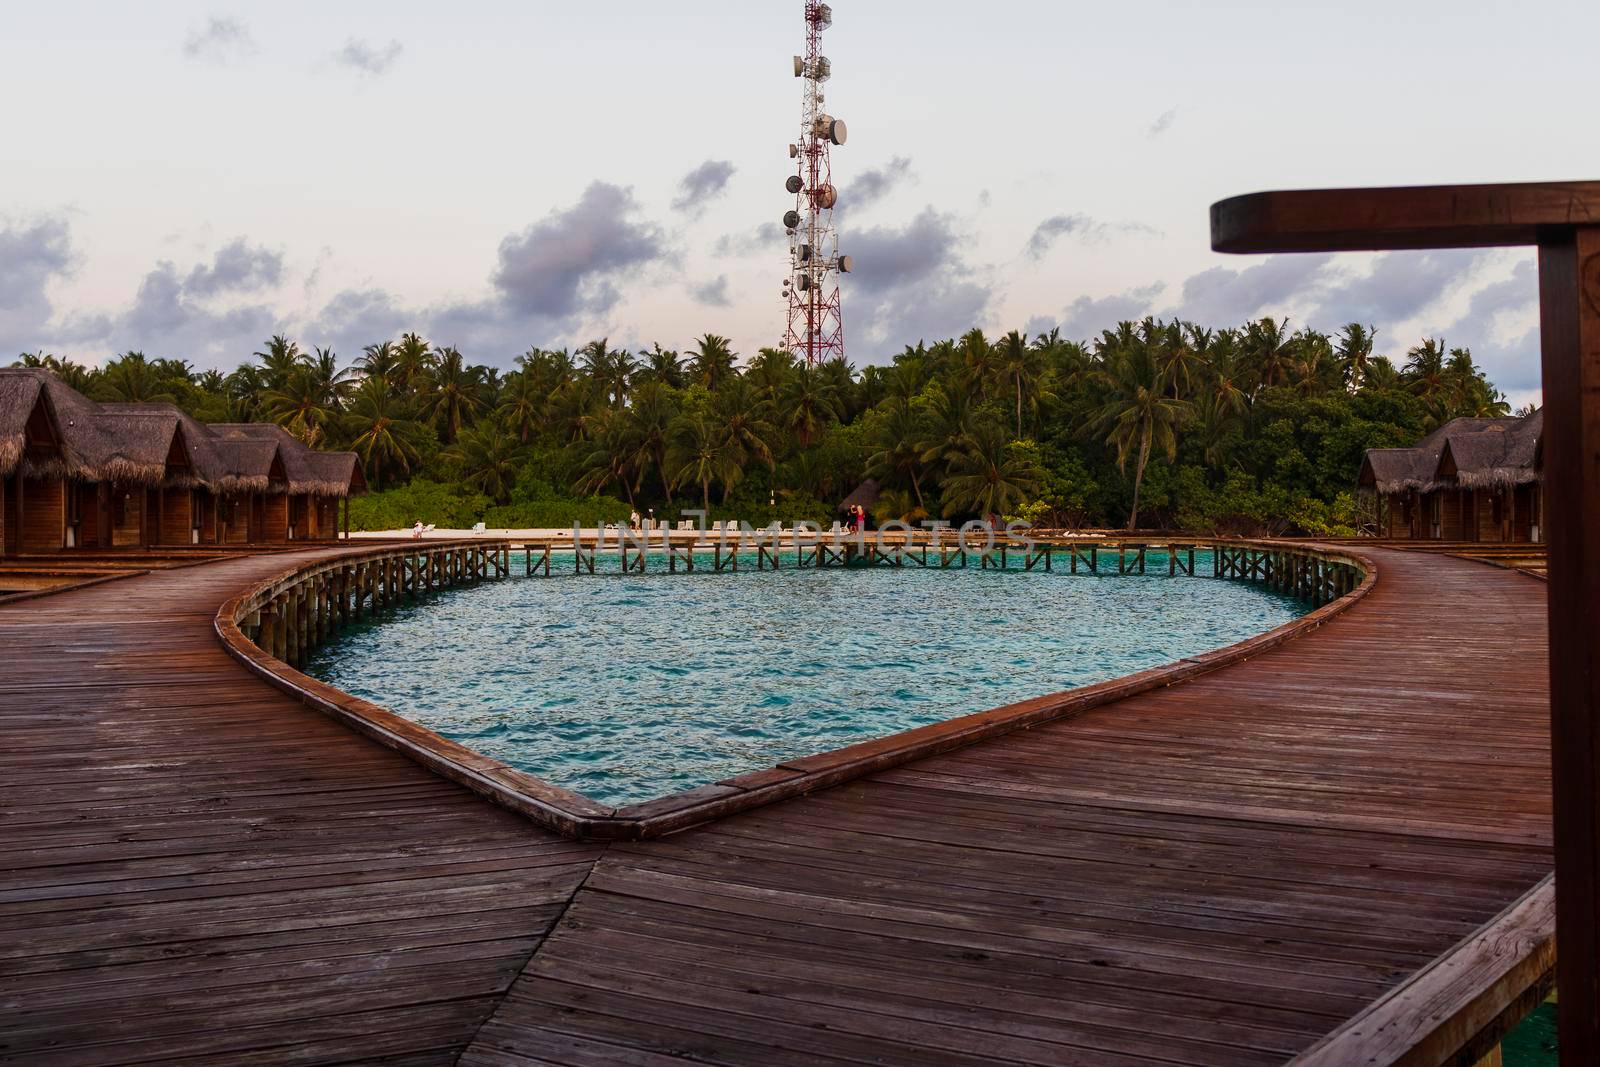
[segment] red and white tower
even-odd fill
[[[830,4],[804,0],[807,39],[805,55],[793,57],[794,76],[803,79],[804,93],[800,139],[789,146],[790,158],[797,160],[797,173],[787,178],[786,189],[795,196],[795,207],[784,214],[783,223],[789,239],[790,269],[782,290],[788,306],[784,346],[810,365],[845,356],[838,276],[852,270],[851,257],[839,255],[832,214],[838,194],[831,180],[830,147],[846,143],[846,124],[826,112],[823,85],[831,76],[831,62],[820,53],[820,34],[833,22]]]

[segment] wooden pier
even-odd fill
[[[217,640],[218,621],[271,611],[287,568],[332,588],[317,617],[333,624],[405,590],[374,575],[372,552],[427,553],[431,545],[317,549],[162,570],[0,608],[0,1061],[27,1064],[231,1063],[590,1064],[1205,1064],[1471,1062],[1546,987],[1553,957],[1545,585],[1517,571],[1436,555],[1363,547],[1379,572],[1358,602],[1301,633],[1222,666],[1188,663],[1065,717],[983,740],[981,723],[919,760],[883,763],[892,739],[787,763],[768,778],[834,774],[839,783],[650,841],[586,843],[549,831],[398,753],[307,707],[315,695],[253,673],[267,658],[242,628],[232,655]],[[1306,590],[1300,566],[1239,559],[1233,566]],[[512,565],[488,545],[479,574]],[[740,787],[719,785],[704,798],[716,804]],[[438,564],[466,581],[471,564]]]
[[[893,567],[1041,571],[1067,570],[1070,574],[1090,574],[1147,575],[1150,556],[1164,555],[1166,575],[1194,577],[1197,551],[1213,553],[1212,577],[1260,582],[1275,591],[1322,606],[1357,587],[1361,568],[1353,561],[1330,558],[1287,542],[1280,547],[1254,542],[1210,538],[1156,541],[1115,538],[1018,537],[1004,534],[965,536],[960,531],[850,534],[757,531],[734,534],[697,531],[566,535],[511,543],[509,559],[521,554],[523,576],[646,574],[652,570],[681,573],[757,570]]]

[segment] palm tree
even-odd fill
[[[1422,344],[1410,349],[1402,377],[1409,391],[1420,399],[1430,412],[1431,419],[1436,423],[1444,421],[1445,401],[1449,384],[1449,376],[1446,369],[1445,345],[1443,339],[1425,338]]]
[[[726,494],[740,478],[742,472],[737,456],[737,451],[721,428],[703,415],[681,416],[674,425],[667,460],[674,486],[698,485],[701,489],[703,509],[710,514],[710,489],[713,484],[723,485]]]
[[[918,509],[926,513],[926,505],[921,484],[925,463],[923,456],[924,423],[910,403],[900,400],[892,400],[875,426],[873,436],[874,450],[867,457],[865,474],[887,485],[899,485],[909,483]]]
[[[1237,330],[1229,328],[1217,331],[1208,347],[1209,390],[1220,408],[1238,415],[1249,406],[1250,396],[1241,385],[1247,376],[1243,356],[1241,338]]]
[[[964,448],[952,461],[944,485],[944,502],[947,509],[971,511],[984,516],[1001,516],[1027,502],[1043,479],[1043,472],[1031,456],[1014,447],[1002,427],[992,422],[981,423]]]
[[[606,394],[612,407],[621,408],[625,403],[631,378],[638,365],[626,351],[608,349],[608,339],[600,339],[591,342],[579,350],[579,362],[584,371]]]
[[[859,413],[856,403],[857,388],[853,369],[842,356],[822,362],[817,368],[821,376],[824,390],[833,396],[838,417],[842,421],[849,421]]]
[[[381,490],[384,472],[396,469],[409,476],[420,457],[419,442],[425,432],[424,427],[412,417],[405,399],[395,396],[382,380],[369,377],[357,387],[343,422],[352,439],[352,447],[362,458],[376,490]]]
[[[356,369],[361,379],[377,379],[390,389],[395,388],[398,383],[398,363],[396,350],[394,344],[388,340],[379,343],[365,346],[362,357],[356,361]]]
[[[427,373],[428,393],[424,400],[424,415],[441,427],[445,443],[454,443],[464,423],[475,417],[484,407],[484,367],[466,364],[461,352],[453,345],[435,349],[434,359]]]
[[[265,345],[265,351],[254,352],[253,356],[261,361],[264,382],[269,389],[283,389],[295,374],[307,364],[308,358],[299,348],[298,344],[281,335],[273,335]]]
[[[576,490],[588,494],[596,494],[613,484],[621,487],[631,507],[635,507],[635,495],[641,475],[638,427],[630,413],[607,408],[597,416],[593,435],[585,441],[579,454]]]
[[[987,397],[989,381],[995,369],[995,351],[980,329],[973,328],[961,337],[956,349],[966,388],[976,391],[981,400]]]
[[[1106,441],[1116,449],[1119,468],[1125,471],[1129,454],[1136,454],[1134,489],[1128,529],[1136,530],[1142,483],[1152,447],[1160,448],[1170,460],[1176,457],[1177,430],[1192,410],[1190,403],[1169,396],[1168,385],[1149,347],[1141,343],[1126,343],[1122,338],[1107,332],[1103,339],[1102,366],[1099,379],[1108,396],[1089,424],[1090,432],[1107,432]]]
[[[1376,328],[1353,322],[1342,327],[1338,348],[1337,356],[1347,390],[1354,393],[1365,380],[1367,365],[1373,355],[1376,333]]]
[[[1036,408],[1040,399],[1041,384],[1046,371],[1044,351],[1028,345],[1025,336],[1013,329],[994,345],[993,363],[995,371],[1000,378],[1008,382],[1013,393],[1015,413],[1015,437],[1023,437],[1023,415],[1025,400],[1030,408]]]
[[[729,339],[709,333],[697,340],[697,349],[690,361],[690,374],[693,380],[710,390],[714,390],[727,378],[733,375],[736,354],[732,352]]]
[[[1263,388],[1270,388],[1280,383],[1288,376],[1295,361],[1295,337],[1285,332],[1289,320],[1278,322],[1270,317],[1247,324],[1244,344],[1246,352],[1254,366],[1259,384]]]
[[[745,380],[751,383],[761,401],[771,410],[776,411],[797,365],[796,357],[788,349],[762,348],[746,370],[743,376]]]
[[[540,388],[540,384],[531,370],[524,369],[513,372],[507,376],[498,411],[506,426],[517,435],[520,442],[526,445],[541,424],[548,402],[548,393]]]
[[[267,416],[310,447],[315,447],[322,441],[326,426],[338,419],[339,409],[329,389],[310,365],[302,367],[281,386],[267,391],[263,397]]]
[[[88,368],[70,359],[59,358],[51,354],[39,353],[21,353],[12,366],[42,368],[50,371],[66,384],[81,393],[87,394],[92,391],[95,373]]]
[[[797,364],[782,392],[780,403],[786,427],[801,447],[808,446],[820,437],[830,423],[840,418],[838,399],[832,386],[818,367]]]
[[[635,375],[635,381],[639,384],[652,382],[671,388],[681,388],[685,382],[685,374],[682,360],[677,352],[662,349],[659,343],[654,343],[650,352],[645,354],[641,365]]]
[[[499,503],[503,503],[509,498],[520,463],[522,450],[519,441],[496,420],[486,419],[463,433],[457,443],[442,454],[445,459],[460,464],[464,481]]]
[[[726,382],[712,397],[711,414],[724,428],[729,441],[738,451],[741,464],[756,460],[764,463],[771,470],[774,466],[774,458],[770,442],[775,435],[775,429],[763,416],[763,406],[750,383],[744,377],[735,377]]]
[[[959,388],[949,389],[936,381],[930,388],[921,441],[922,462],[938,469],[947,470],[955,458],[965,452],[971,440],[975,426],[974,406],[970,394]]]
[[[395,347],[395,387],[403,391],[414,391],[422,386],[434,362],[434,349],[429,343],[414,332],[406,332]]]
[[[635,394],[631,411],[638,431],[636,466],[642,471],[653,465],[661,480],[667,503],[671,505],[673,485],[667,470],[666,457],[673,430],[673,422],[680,414],[667,385],[651,381],[640,387]]]
[[[134,403],[177,402],[173,380],[163,374],[159,365],[148,360],[142,352],[130,351],[108,362],[98,377],[95,390],[100,400]]]
[[[262,398],[266,391],[264,372],[259,365],[247,362],[242,364],[225,378],[225,394],[228,399],[228,407],[233,421],[243,422],[258,421],[262,412]]]

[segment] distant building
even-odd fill
[[[1542,410],[1521,418],[1461,418],[1450,421],[1411,448],[1368,450],[1360,474],[1360,485],[1376,493],[1379,504],[1379,535],[1392,538],[1455,541],[1532,542],[1543,541],[1542,446]]]
[[[366,489],[357,455],[350,452],[317,452],[273,424],[205,425],[170,404],[97,403],[79,394],[46,370],[19,368],[0,372],[0,555],[192,545],[237,545],[332,539],[339,533],[339,501]]]

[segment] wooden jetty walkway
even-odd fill
[[[1368,548],[1381,573],[1370,595],[1313,633],[1199,678],[651,841],[588,845],[539,828],[295,702],[227,656],[211,629],[219,604],[290,566],[364,549],[323,549],[168,570],[0,607],[0,1062],[36,1064],[208,1063],[595,1064],[1213,1064],[1442,1062],[1487,1051],[1503,1018],[1541,996],[1551,963],[1551,846],[1544,584],[1523,574],[1460,559]]]

